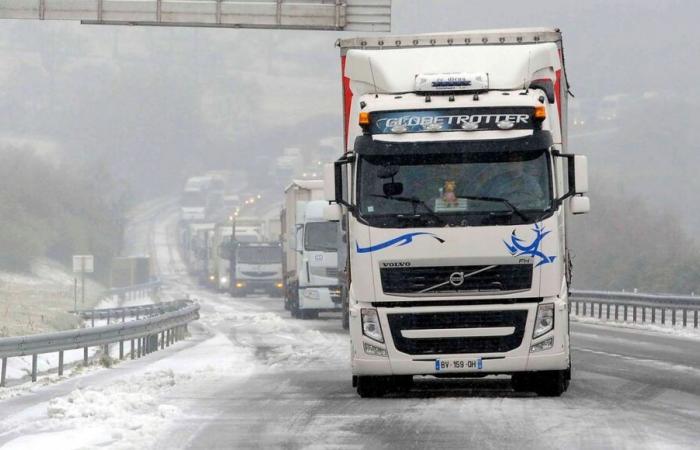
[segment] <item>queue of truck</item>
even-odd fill
[[[231,261],[228,270],[233,295],[257,291],[258,283],[243,277],[248,272],[278,277],[285,306],[294,318],[313,318],[324,312],[341,312],[343,326],[350,329],[353,386],[363,398],[411,388],[414,376],[463,377],[510,375],[514,389],[556,397],[567,390],[571,378],[568,297],[573,265],[567,241],[569,216],[589,212],[587,159],[569,152],[567,141],[567,101],[569,93],[561,31],[535,28],[418,35],[344,39],[337,42],[341,55],[344,132],[344,150],[325,168],[323,180],[293,180],[285,190],[278,236],[244,242],[254,230],[233,227],[231,233],[221,235],[231,248],[218,254]],[[257,269],[231,255],[257,245]],[[279,272],[260,262],[271,256],[273,246],[281,255]],[[203,225],[193,223],[192,236],[200,236]]]

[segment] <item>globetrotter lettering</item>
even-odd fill
[[[477,114],[473,115],[459,115],[427,116],[420,116],[408,115],[400,117],[386,118],[381,118],[377,120],[377,126],[381,128],[391,128],[400,125],[411,127],[412,126],[423,126],[435,124],[453,126],[457,125],[460,126],[466,123],[485,124],[495,124],[502,121],[507,121],[516,124],[528,124],[530,120],[530,116],[526,114]]]
[[[470,108],[435,110],[392,111],[377,112],[371,114],[372,123],[371,134],[408,133],[418,133],[436,131],[461,131],[514,129],[519,130],[531,130],[535,128],[535,124],[531,118],[532,108],[520,107],[499,109],[485,108]]]

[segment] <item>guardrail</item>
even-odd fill
[[[189,323],[199,318],[199,305],[191,300],[178,300],[178,301],[140,307],[113,308],[94,311],[95,317],[109,317],[119,314],[123,322],[90,328],[24,336],[0,338],[0,360],[2,364],[0,371],[0,387],[6,384],[7,358],[32,355],[32,382],[37,380],[37,358],[39,354],[58,352],[58,376],[63,374],[64,351],[83,348],[83,363],[88,365],[88,347],[105,346],[108,355],[109,344],[119,343],[119,359],[124,360],[124,343],[130,341],[130,358],[134,359],[164,348],[185,337]],[[150,317],[140,318],[140,316],[146,310],[159,313]],[[131,321],[124,321],[126,316],[139,318]],[[79,311],[79,315],[86,314],[90,311]]]
[[[657,294],[594,291],[572,290],[569,297],[572,307],[571,313],[583,317],[597,317],[598,319],[630,321],[634,323],[658,323],[665,325],[669,316],[672,327],[681,322],[684,328],[691,325],[697,329],[699,325],[700,297]]]
[[[81,317],[82,319],[91,321],[91,326],[95,327],[95,319],[106,320],[108,325],[113,321],[118,322],[118,321],[125,322],[127,317],[134,317],[138,319],[176,310],[191,301],[189,300],[176,300],[169,302],[111,308],[76,310],[70,312]]]

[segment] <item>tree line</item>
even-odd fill
[[[41,154],[30,148],[2,147],[0,151],[0,269],[11,271],[26,271],[37,257],[48,257],[70,266],[73,254],[87,253],[95,255],[96,263],[95,274],[98,279],[107,280],[111,258],[118,253],[122,244],[126,203],[125,191],[113,180],[107,168],[98,164],[78,164],[61,160],[54,155]]]

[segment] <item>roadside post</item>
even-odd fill
[[[73,255],[73,273],[79,273],[81,278],[81,303],[84,307],[85,301],[85,274],[94,272],[94,255]],[[77,294],[75,301],[77,304]],[[77,306],[75,309],[77,310]]]

